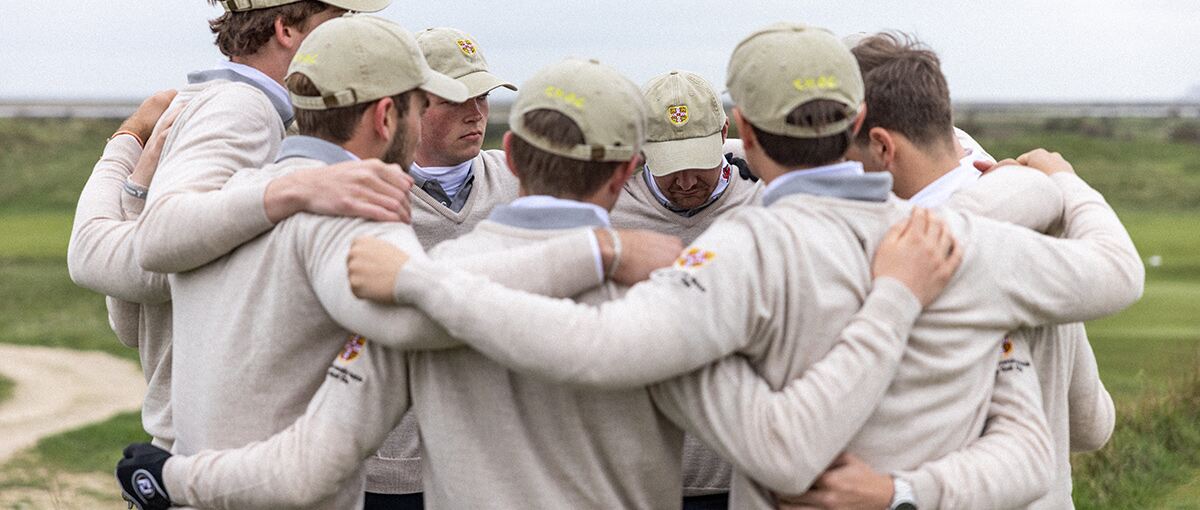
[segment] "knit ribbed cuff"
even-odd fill
[[[179,455],[174,455],[165,462],[162,473],[164,488],[168,493],[174,506],[185,506],[190,504],[186,499],[187,491],[186,489],[193,458]]]

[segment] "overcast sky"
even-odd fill
[[[452,26],[473,34],[495,73],[519,83],[543,65],[567,56],[594,57],[618,68],[639,84],[674,67],[699,72],[722,90],[727,58],[738,41],[758,27],[782,19],[826,27],[840,35],[896,29],[913,33],[940,53],[955,100],[1166,100],[1178,98],[1200,83],[1200,2],[1193,0],[1157,0],[1142,2],[1110,0],[1012,0],[1001,2],[966,2],[958,0],[718,1],[607,0],[590,2],[526,0],[490,1],[399,0],[380,14],[413,31],[434,26]],[[187,72],[210,67],[222,57],[213,47],[205,20],[221,12],[201,0],[0,0],[0,98],[133,98],[182,84]]]

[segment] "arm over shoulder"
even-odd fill
[[[263,93],[249,86],[231,83],[215,86],[203,92],[186,105],[166,143],[159,168],[151,185],[146,210],[140,220],[135,242],[139,263],[149,270],[170,273],[194,269],[225,254],[246,241],[271,228],[272,224],[267,217],[263,200],[267,183],[222,191],[226,181],[240,169],[261,167],[271,162],[283,137],[283,124]]]

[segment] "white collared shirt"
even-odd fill
[[[291,102],[288,92],[281,84],[256,68],[246,65],[230,61],[221,61],[219,67],[230,70],[260,85],[260,88],[277,99],[283,104],[290,104]]]
[[[862,163],[854,161],[845,161],[843,162],[802,170],[794,170],[786,173],[774,179],[764,190],[764,195],[768,194],[792,179],[802,176],[829,175],[843,175],[847,176],[862,175],[864,171]]]
[[[432,180],[438,183],[449,198],[453,199],[463,187],[471,174],[473,159],[470,159],[458,165],[449,167],[422,167],[414,162],[410,169],[411,173],[426,181]]]
[[[583,209],[593,211],[601,223],[607,227],[611,227],[609,211],[597,205],[589,203],[543,195],[532,195],[518,198],[510,203],[511,208],[564,207]],[[593,233],[591,239],[596,265],[597,273],[602,281],[606,279],[601,252],[598,241]]]
[[[928,185],[912,196],[909,200],[912,204],[927,208],[941,207],[953,194],[977,182],[982,173],[973,166],[974,157],[968,156],[962,160],[958,166]]]

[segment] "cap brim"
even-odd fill
[[[496,76],[486,71],[477,71],[457,78],[457,80],[465,85],[468,91],[468,97],[476,97],[488,93],[496,88],[503,87],[516,92],[517,87],[511,83],[503,80]]]
[[[469,97],[467,87],[458,81],[446,75],[431,70],[426,77],[426,81],[419,86],[420,89],[438,96],[448,101],[459,103],[465,102]]]
[[[392,0],[319,0],[323,3],[336,7],[352,11],[371,13],[381,11],[390,5]]]
[[[659,177],[684,170],[697,169],[710,169],[720,166],[724,159],[723,152],[723,143],[721,131],[705,137],[663,142],[647,142],[642,148],[652,175]]]

